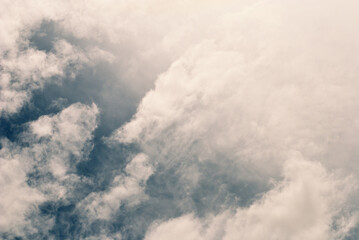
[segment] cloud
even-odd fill
[[[203,36],[195,29],[202,28],[204,34],[213,16],[222,14],[227,10],[241,9],[253,1],[227,1],[225,7],[219,8],[217,1],[210,1],[210,4],[175,1],[169,4],[158,0],[152,1],[119,2],[114,0],[100,1],[49,1],[45,3],[41,1],[26,1],[20,4],[15,2],[3,0],[4,10],[2,14],[2,27],[0,47],[1,61],[4,71],[1,77],[2,93],[0,109],[3,114],[13,114],[30,99],[32,91],[41,87],[44,83],[66,78],[65,74],[74,75],[83,64],[89,64],[100,60],[115,61],[118,77],[125,80],[130,90],[140,95],[149,88],[157,76],[190,45]],[[60,41],[57,45],[65,43],[63,37],[68,39],[66,49],[58,47],[49,52],[38,50],[32,46],[30,40],[33,33],[37,31],[43,21],[52,22],[58,27],[54,41]],[[191,21],[192,26],[188,26],[188,22],[183,19],[183,14],[189,14],[189,10],[192,14]],[[81,46],[75,49],[68,41]],[[9,79],[13,80],[15,74],[17,84],[13,84]],[[65,68],[72,65],[76,65],[75,69]],[[199,9],[206,9],[203,13],[199,14]],[[163,11],[165,5],[169,11]],[[69,52],[70,46],[73,52]]]
[[[2,1],[5,10],[2,14],[0,53],[0,64],[1,68],[0,81],[0,112],[1,116],[7,116],[16,113],[26,103],[30,101],[33,90],[42,89],[46,83],[51,83],[60,84],[66,79],[74,78],[76,72],[85,65],[95,64],[102,61],[113,62],[114,56],[108,52],[95,46],[82,49],[74,46],[64,39],[55,39],[53,43],[53,48],[47,52],[36,48],[30,43],[31,36],[39,27],[43,21],[59,21],[66,16],[63,14],[67,11],[66,6],[56,1],[50,1],[44,4],[40,1],[26,1],[20,4],[12,1]]]
[[[104,192],[92,193],[83,200],[79,205],[80,211],[85,212],[85,217],[91,220],[99,219],[110,220],[119,210],[122,205],[126,204],[130,206],[133,206],[137,204],[146,197],[144,189],[147,179],[153,174],[153,168],[150,164],[148,158],[145,154],[137,154],[126,166],[125,173],[115,177],[110,187]]]
[[[94,103],[91,107],[80,104],[74,104],[60,112],[60,114],[53,116],[43,116],[33,122],[29,123],[31,133],[40,141],[38,144],[34,144],[35,153],[40,160],[43,152],[46,151],[46,159],[53,175],[60,178],[64,176],[68,170],[84,157],[84,148],[88,142],[92,137],[92,133],[97,126],[96,116],[100,112]],[[70,159],[71,155],[76,161],[71,163],[65,160]]]
[[[147,151],[166,161],[166,154],[179,153],[174,158],[180,159],[180,156],[194,156],[200,160],[213,160],[218,152],[241,164],[251,163],[263,175],[276,175],[291,151],[300,151],[306,158],[321,161],[325,166],[343,168],[350,172],[358,166],[352,156],[346,155],[348,151],[357,156],[356,150],[349,150],[348,146],[357,146],[358,142],[350,134],[359,131],[353,113],[359,112],[358,97],[356,93],[357,81],[356,55],[347,48],[348,43],[354,50],[359,46],[347,34],[358,34],[355,30],[343,27],[357,16],[350,10],[357,4],[351,1],[341,4],[331,1],[316,1],[314,10],[310,11],[311,4],[300,4],[295,1],[288,3],[281,1],[266,1],[244,11],[229,13],[219,17],[205,38],[195,42],[157,79],[154,89],[148,92],[142,100],[133,119],[118,130],[113,138],[125,143],[138,142]],[[337,20],[328,16],[336,7],[349,15],[344,18]],[[333,35],[330,25],[335,22],[336,26],[343,26],[337,35]],[[308,24],[307,18],[314,20]],[[321,40],[331,38],[331,42]],[[337,160],[347,162],[347,166]],[[300,13],[304,14],[299,21]],[[292,34],[294,28],[298,32]]]
[[[24,167],[25,164],[17,159],[8,159],[1,157],[1,165],[0,169],[1,177],[0,181],[1,185],[0,191],[2,197],[0,203],[1,216],[0,221],[0,232],[14,231],[19,234],[17,227],[25,224],[24,216],[31,208],[35,208],[36,204],[40,203],[45,200],[45,196],[41,192],[36,189],[29,187],[26,182],[27,179]]]
[[[283,191],[276,188],[268,193],[261,204],[256,202],[247,209],[240,212],[244,217],[233,217],[232,222],[240,221],[233,229],[239,229],[237,233],[223,235],[224,239],[240,235],[244,238],[260,239],[268,235],[269,229],[277,229],[273,236],[282,239],[327,239],[332,237],[331,223],[335,222],[335,212],[347,208],[345,204],[331,192],[338,192],[340,188],[332,186],[336,180],[315,179],[312,170],[320,175],[326,169],[342,170],[357,179],[356,147],[359,143],[352,134],[357,134],[359,129],[354,115],[359,112],[358,97],[356,93],[358,72],[356,65],[358,60],[353,50],[359,48],[356,39],[359,32],[347,26],[358,17],[352,10],[358,5],[353,1],[342,3],[331,1],[302,2],[296,1],[264,1],[242,11],[228,12],[215,19],[202,37],[188,45],[186,49],[156,81],[155,88],[146,94],[132,120],[123,126],[112,137],[122,143],[137,143],[150,158],[166,166],[173,166],[177,163],[184,167],[178,170],[185,177],[190,169],[198,169],[204,161],[219,165],[228,163],[222,159],[233,161],[238,172],[244,166],[267,182],[272,178],[278,179],[279,170],[288,166],[287,160],[293,152],[298,152],[309,161],[297,176],[292,170],[293,178],[285,175]],[[312,204],[313,209],[305,216],[293,209],[308,208]],[[335,9],[346,13],[345,17],[337,19],[332,17]],[[313,193],[314,199],[308,199],[302,185],[308,186],[309,195]],[[308,220],[313,221],[313,227],[300,224]],[[159,227],[159,233],[153,233],[158,239],[165,230]],[[202,235],[197,232],[187,235],[189,239]],[[197,178],[193,178],[191,188],[198,186]],[[356,224],[350,221],[342,224],[349,228]],[[270,208],[277,209],[279,213],[265,212]],[[206,172],[202,170],[196,171],[200,178]],[[168,224],[170,230],[176,226],[175,222]],[[191,232],[193,226],[184,222]],[[293,226],[286,220],[293,218]],[[312,179],[313,183],[306,182],[305,178]],[[334,33],[332,29],[333,24],[338,32]],[[277,220],[275,214],[283,214]],[[207,214],[211,214],[212,209],[207,209]],[[198,226],[195,219],[191,224]],[[287,233],[283,226],[290,228]],[[335,201],[339,206],[331,206]],[[318,167],[315,162],[319,162],[322,166]],[[187,222],[189,217],[182,220]]]
[[[2,213],[0,231],[10,233],[17,235],[23,235],[35,233],[42,230],[43,226],[36,226],[38,210],[39,204],[51,200],[66,200],[76,193],[74,190],[79,183],[84,180],[78,176],[74,175],[76,163],[81,160],[85,159],[91,147],[89,144],[92,137],[92,133],[97,125],[96,117],[98,113],[97,105],[89,106],[81,104],[74,104],[55,115],[51,116],[43,116],[37,120],[28,124],[29,127],[28,132],[23,133],[23,143],[26,143],[27,147],[11,142],[6,139],[2,139],[2,148],[0,152],[1,158],[1,186],[0,190],[3,196],[0,202],[0,208]]]
[[[225,212],[216,216],[210,215],[203,219],[199,219],[192,214],[186,215],[160,223],[154,224],[147,233],[145,240],[160,239],[184,239],[188,240],[197,239],[247,239],[252,240],[263,239],[343,239],[348,230],[347,226],[355,225],[357,218],[356,214],[345,212],[345,204],[350,193],[356,189],[356,183],[349,178],[338,177],[327,172],[320,163],[307,161],[297,156],[287,161],[284,166],[284,180],[280,182],[260,199],[247,208],[238,208],[235,213]]]
[[[6,57],[1,59],[2,72],[0,77],[1,81],[1,91],[0,110],[3,115],[11,114],[17,112],[21,106],[29,100],[31,96],[31,92],[36,89],[43,88],[45,83],[51,80],[52,81],[57,78],[59,79],[64,78],[67,71],[66,69],[72,64],[76,64],[86,62],[86,57],[74,49],[71,45],[64,41],[60,41],[55,44],[55,53],[47,53],[37,50],[31,48],[25,51],[18,53],[11,53]],[[61,84],[61,79],[57,82]]]
[[[191,215],[187,215],[161,224],[151,231],[145,239],[149,240],[154,239],[167,239],[170,237],[172,238],[177,236],[177,237],[181,236],[181,239],[190,240],[199,239],[203,239],[199,230],[202,227],[200,221],[196,219]]]
[[[41,224],[46,217],[36,217],[38,205],[48,200],[78,203],[75,214],[81,214],[83,227],[75,224],[79,233],[94,223],[114,224],[114,231],[95,231],[93,238],[121,238],[119,227],[121,209],[133,206],[152,207],[142,220],[148,225],[155,220],[160,220],[148,231],[147,239],[166,239],[179,235],[186,239],[232,239],[239,236],[250,239],[262,239],[269,236],[278,239],[318,239],[343,238],[356,224],[356,210],[350,203],[358,192],[353,186],[358,177],[358,122],[355,117],[359,111],[358,86],[358,31],[352,26],[357,20],[357,1],[339,2],[335,0],[300,0],[184,1],[140,0],[136,1],[27,1],[17,2],[4,0],[0,28],[0,115],[5,118],[20,111],[31,99],[33,91],[43,89],[46,84],[58,84],[75,79],[79,70],[86,66],[93,72],[97,72],[96,64],[104,60],[114,76],[108,81],[106,73],[90,76],[106,83],[102,89],[86,86],[116,107],[110,109],[113,117],[128,103],[135,106],[134,95],[138,98],[155,84],[142,100],[133,118],[113,134],[111,139],[141,153],[126,165],[112,170],[118,174],[109,184],[91,193],[84,199],[68,200],[75,197],[83,182],[91,180],[77,174],[76,165],[90,154],[92,147],[91,141],[99,113],[97,106],[73,105],[54,115],[46,115],[26,124],[19,143],[3,140],[1,152],[4,200],[0,204],[10,220],[0,220],[1,231],[21,235],[26,224],[29,232],[37,230],[33,223]],[[55,30],[50,49],[42,49],[32,41],[44,22],[51,22]],[[118,104],[112,96],[121,94],[127,95]],[[341,177],[340,172],[352,176],[352,180]],[[301,157],[289,160],[296,151]],[[270,189],[271,181],[279,181]],[[12,201],[17,207],[8,207]],[[133,233],[137,238],[142,233]]]

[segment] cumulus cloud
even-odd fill
[[[146,235],[146,240],[159,239],[184,239],[188,240],[201,239],[247,239],[251,240],[264,239],[342,239],[348,231],[348,226],[352,227],[356,222],[357,216],[341,208],[348,199],[348,195],[356,188],[356,183],[348,179],[338,177],[327,172],[320,163],[307,161],[297,156],[284,164],[284,180],[280,182],[260,199],[247,208],[238,208],[235,213],[225,212],[216,216],[209,216],[203,219],[199,219],[192,214],[186,215],[160,223],[154,224]]]
[[[358,74],[356,64],[356,55],[347,48],[348,42],[353,49],[357,49],[357,43],[347,34],[358,34],[352,29],[344,28],[356,15],[349,10],[357,5],[353,0],[341,5],[333,1],[312,3],[316,7],[311,12],[312,4],[300,4],[295,1],[285,3],[281,1],[272,1],[259,4],[245,11],[222,15],[213,26],[208,37],[191,45],[184,54],[175,61],[168,70],[157,79],[155,86],[143,99],[133,120],[121,128],[113,137],[124,143],[138,142],[149,151],[158,151],[161,157],[174,151],[187,156],[197,145],[196,155],[197,159],[210,159],[219,152],[237,162],[250,162],[260,171],[275,175],[292,150],[299,151],[307,158],[320,160],[330,167],[338,167],[338,158],[350,164],[350,168],[358,168],[352,156],[345,155],[349,147],[359,144],[350,134],[359,130],[354,115],[359,109],[356,91]],[[329,14],[337,7],[350,15],[343,19],[332,19]],[[338,34],[334,36],[330,27],[333,21],[338,25]],[[297,20],[301,12],[306,18],[312,18],[313,22]],[[330,38],[332,42],[322,40]]]
[[[143,99],[133,119],[118,130],[113,137],[123,143],[138,143],[151,158],[166,165],[188,159],[194,163],[183,169],[183,175],[199,162],[210,161],[220,165],[221,157],[237,163],[238,169],[244,165],[269,181],[270,177],[277,177],[280,170],[294,150],[310,160],[301,172],[289,171],[285,178],[294,180],[281,190],[275,189],[269,192],[263,203],[254,204],[247,210],[240,210],[241,219],[233,229],[239,229],[237,234],[222,236],[229,239],[240,237],[252,239],[260,239],[268,235],[269,231],[278,228],[278,232],[271,233],[274,239],[327,239],[333,238],[330,228],[336,211],[341,211],[346,205],[329,192],[340,191],[330,181],[326,184],[323,179],[312,179],[313,183],[305,182],[306,178],[311,179],[313,168],[317,169],[315,161],[320,161],[324,168],[339,169],[355,176],[357,165],[353,155],[357,156],[355,148],[359,142],[348,132],[358,132],[354,113],[359,112],[357,89],[357,57],[353,51],[359,47],[355,40],[358,32],[347,26],[358,17],[352,10],[358,5],[353,0],[342,4],[334,1],[298,2],[294,1],[264,1],[241,12],[229,12],[217,18],[205,37],[192,43],[183,54],[157,80],[154,87]],[[298,219],[304,216],[294,210],[305,206],[290,206],[309,203],[317,212],[305,215],[308,219]],[[272,215],[265,210],[278,207],[280,217],[266,221]],[[346,16],[340,19],[332,18],[335,9],[345,12]],[[315,226],[301,226],[300,222],[306,222],[310,218]],[[295,190],[302,185],[312,186],[312,190]],[[292,216],[295,227],[284,224]],[[308,203],[306,194],[317,193]],[[197,232],[188,238],[195,238],[201,234]],[[294,232],[286,232],[285,227],[292,228]],[[333,23],[337,31],[335,35],[332,29]],[[346,226],[353,227],[353,223],[349,221]],[[165,231],[160,227],[159,234]],[[335,207],[331,202],[339,203]]]
[[[309,157],[320,158],[334,146],[341,145],[344,151],[343,138],[338,136],[347,131],[346,123],[353,123],[352,131],[357,131],[353,113],[358,111],[356,88],[357,67],[351,62],[356,62],[356,55],[348,53],[347,58],[340,57],[346,49],[339,44],[345,45],[349,40],[344,28],[342,35],[333,37],[339,47],[317,40],[332,33],[326,28],[320,33],[316,32],[314,27],[298,21],[293,12],[305,12],[311,5],[301,5],[294,9],[280,0],[260,5],[244,13],[224,15],[213,27],[212,37],[195,44],[164,73],[157,79],[155,88],[144,97],[133,120],[121,128],[115,137],[124,142],[138,141],[145,144],[151,145],[153,141],[167,141],[168,137],[176,141],[170,141],[174,148],[199,140],[208,148],[231,154],[237,158],[257,161],[286,159],[281,153],[291,150],[297,150]],[[312,18],[318,18],[318,26],[329,26],[329,16],[317,16],[314,12]],[[330,4],[323,4],[323,8],[329,11],[336,5],[331,0]],[[294,26],[298,26],[297,35],[289,34]],[[351,8],[354,3],[350,2],[339,8]],[[356,49],[357,43],[351,42],[352,48]]]
[[[16,235],[30,234],[42,229],[36,229],[31,226],[37,217],[32,214],[37,212],[39,204],[49,200],[65,200],[73,194],[73,190],[78,182],[82,181],[79,177],[73,174],[76,162],[86,158],[87,153],[90,149],[89,141],[91,140],[93,131],[97,125],[96,116],[98,112],[96,105],[90,106],[79,104],[74,104],[55,115],[51,116],[43,116],[37,120],[29,123],[29,127],[28,132],[24,133],[24,143],[28,143],[27,148],[2,138],[1,161],[1,192],[3,197],[0,202],[0,207],[2,214],[1,219],[0,232],[5,233],[12,233]],[[35,174],[35,178],[29,177]]]

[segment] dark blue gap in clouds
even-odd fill
[[[267,177],[261,176],[254,168],[247,164],[243,163],[240,164],[232,159],[227,158],[221,154],[219,154],[215,157],[215,161],[205,161],[198,163],[198,167],[201,174],[198,184],[193,190],[192,196],[196,206],[198,216],[204,216],[208,209],[212,209],[213,212],[218,213],[224,210],[223,207],[248,207],[264,193],[268,191],[270,188]]]
[[[359,227],[357,224],[354,228],[349,231],[349,235],[344,238],[344,240],[358,240],[359,238]]]
[[[29,40],[30,46],[42,51],[49,52],[53,49],[53,45],[55,41],[59,39],[59,37],[63,37],[62,31],[56,23],[56,22],[49,20],[44,20],[40,25],[38,28],[33,30]]]
[[[44,19],[36,28],[32,29],[29,38],[29,46],[36,49],[47,52],[47,53],[53,51],[54,43],[59,40],[64,40],[81,49],[83,46],[87,46],[94,43],[87,39],[79,39],[75,37],[68,32],[66,32],[57,22],[48,19]]]
[[[72,104],[78,102],[90,105],[95,102],[100,111],[99,119],[99,124],[94,133],[93,145],[93,149],[90,154],[88,161],[83,161],[77,166],[78,174],[88,176],[95,176],[104,171],[110,170],[109,164],[111,166],[111,170],[115,170],[124,163],[127,156],[127,152],[135,150],[133,146],[114,146],[110,147],[103,142],[103,137],[109,136],[112,132],[130,119],[136,111],[137,106],[142,98],[153,85],[147,83],[146,86],[142,86],[138,89],[132,89],[124,79],[120,78],[117,67],[105,62],[96,64],[96,66],[86,67],[79,72],[74,80],[66,79],[62,85],[48,84],[44,90],[40,90],[36,92],[33,98],[37,108],[41,108],[42,112],[46,111],[51,113],[55,113]],[[56,40],[63,39],[77,47],[83,49],[94,44],[98,44],[85,39],[78,39],[63,30],[59,24],[50,20],[44,20],[37,29],[34,29],[30,38],[30,46],[34,47],[40,50],[50,52],[53,48],[53,44]]]
[[[69,204],[71,205],[67,205],[59,207],[56,212],[55,222],[54,227],[50,232],[56,239],[69,239],[69,237],[73,235],[73,234],[76,230],[76,227],[79,223],[79,217],[76,215],[72,214],[76,206],[75,204]]]

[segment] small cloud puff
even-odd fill
[[[85,217],[85,221],[92,221],[97,219],[110,220],[125,203],[129,206],[133,206],[141,202],[142,199],[146,198],[144,191],[145,184],[147,180],[153,173],[153,168],[150,163],[148,158],[145,154],[141,153],[133,158],[127,165],[125,169],[125,173],[115,177],[109,189],[103,192],[96,193],[92,193],[80,203],[78,207]]]

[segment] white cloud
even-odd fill
[[[20,3],[12,1],[2,0],[1,3],[3,7],[1,11],[0,52],[0,64],[1,68],[0,81],[0,115],[8,115],[17,112],[24,104],[30,100],[33,91],[43,87],[46,83],[51,82],[61,84],[64,78],[72,77],[76,74],[77,70],[85,64],[89,65],[97,63],[99,61],[106,61],[110,62],[114,60],[114,56],[110,53],[98,47],[84,47],[84,49],[76,48],[64,40],[56,38],[54,44],[53,49],[49,52],[42,51],[37,49],[30,44],[30,38],[33,31],[37,29],[43,21],[52,21],[56,22],[64,19],[67,13],[70,9],[67,3],[58,1],[48,1],[45,3],[41,1],[24,1]]]
[[[142,101],[134,118],[120,129],[113,137],[123,142],[138,142],[148,151],[162,151],[161,156],[174,151],[187,155],[195,142],[198,147],[195,151],[199,159],[212,159],[215,153],[219,152],[240,163],[249,162],[265,174],[276,174],[291,151],[300,151],[306,158],[319,160],[329,167],[349,168],[350,173],[359,167],[353,159],[353,155],[358,156],[358,152],[354,150],[359,143],[353,135],[359,132],[357,121],[354,116],[359,110],[356,78],[359,74],[356,65],[358,60],[353,50],[359,47],[357,41],[347,35],[357,36],[359,32],[347,26],[358,17],[351,10],[358,4],[351,0],[342,4],[335,1],[317,1],[312,4],[307,3],[276,1],[265,1],[242,12],[229,12],[218,17],[204,38],[191,44],[185,53],[174,62],[169,69],[158,78],[154,89],[148,92]],[[330,14],[335,8],[348,14],[340,19],[332,18]],[[334,35],[330,27],[335,23],[339,34]]]
[[[41,1],[24,1],[20,3],[3,0],[0,48],[1,64],[6,68],[1,77],[2,88],[1,92],[0,107],[2,114],[13,114],[31,97],[31,91],[42,86],[45,82],[52,81],[48,78],[55,76],[62,78],[67,64],[74,63],[79,65],[86,64],[100,60],[115,61],[114,66],[119,78],[126,82],[133,92],[142,94],[151,84],[159,73],[166,69],[173,60],[204,35],[211,22],[228,11],[238,11],[255,1],[249,0],[236,1],[228,0],[219,2],[214,0],[203,3],[192,3],[192,1],[174,1],[167,3],[160,0],[142,1],[117,1],[113,0],[99,1],[60,1],[52,0],[45,3]],[[68,52],[68,48],[55,47],[55,54],[37,50],[29,46],[29,38],[34,30],[38,28],[42,21],[53,21],[65,33],[78,39],[85,49]],[[15,79],[18,83],[14,85],[8,79],[14,80],[13,74],[22,73]]]
[[[298,152],[311,162],[293,165],[300,168],[298,174],[287,168],[282,190],[278,188],[269,192],[263,200],[238,213],[232,220],[239,232],[231,237],[230,233],[222,237],[230,239],[239,235],[246,239],[264,239],[271,230],[274,239],[327,239],[331,237],[330,223],[335,221],[336,212],[346,208],[347,202],[336,196],[342,190],[335,185],[337,180],[322,176],[327,169],[341,170],[357,179],[358,166],[357,161],[359,143],[356,137],[359,131],[358,122],[355,116],[359,113],[358,76],[358,57],[355,53],[359,46],[357,40],[359,31],[349,26],[359,18],[353,10],[359,5],[354,1],[340,2],[334,1],[279,1],[264,1],[243,11],[229,11],[215,18],[200,39],[193,40],[172,64],[169,69],[158,77],[154,88],[143,98],[133,119],[118,130],[113,137],[123,143],[138,143],[149,156],[165,165],[187,159],[195,164],[205,160],[224,165],[218,156],[236,162],[239,168],[244,165],[268,181],[272,177],[276,177],[284,165],[293,152]],[[353,227],[353,223],[348,221],[342,229]],[[295,209],[311,209],[310,212],[300,212]],[[189,239],[201,234],[197,232],[194,236],[189,233]],[[308,200],[307,191],[314,198]],[[336,10],[344,14],[337,17]],[[266,212],[269,208],[279,212]],[[181,170],[186,175],[187,167]],[[320,162],[321,167],[317,166],[316,161]],[[303,222],[312,222],[308,226]]]
[[[153,169],[149,162],[148,157],[144,154],[143,153],[136,155],[131,161],[131,162],[127,164],[125,169],[126,173],[133,177],[138,181],[141,182],[141,181],[145,181],[152,175],[153,171]]]
[[[36,217],[30,215],[38,212],[38,205],[47,200],[65,200],[73,194],[73,189],[82,179],[73,174],[75,165],[70,162],[70,156],[75,156],[77,161],[86,157],[86,144],[92,139],[92,133],[97,125],[96,117],[98,113],[97,105],[89,106],[78,104],[74,104],[53,116],[43,116],[39,119],[29,124],[29,131],[23,135],[24,141],[28,143],[29,147],[23,147],[4,139],[2,141],[2,148],[0,152],[1,165],[0,170],[1,191],[0,210],[1,214],[0,223],[0,232],[6,232],[21,235],[26,231],[34,232],[39,230],[31,227],[31,225],[36,223]],[[33,179],[27,175],[35,171],[40,179]],[[51,174],[54,178],[46,178],[47,174]],[[31,216],[31,220],[27,218]]]
[[[132,206],[137,204],[146,197],[144,191],[145,184],[147,180],[153,173],[153,168],[150,164],[147,156],[143,153],[135,156],[127,165],[125,169],[125,174],[121,174],[115,177],[109,189],[103,192],[96,193],[92,193],[79,204],[79,209],[84,209],[84,213],[86,217],[86,220],[102,219],[106,220],[110,220],[113,215],[117,213],[121,205],[126,204]]]
[[[338,239],[337,232],[341,234],[341,228],[336,230],[331,228],[335,225],[336,218],[342,214],[348,195],[351,191],[355,190],[356,183],[351,182],[350,179],[346,180],[337,179],[326,172],[324,168],[318,163],[306,162],[297,159],[293,159],[285,164],[285,175],[284,182],[265,195],[261,202],[255,203],[247,209],[242,209],[238,210],[233,220],[228,222],[224,239],[237,239],[238,236],[248,239],[264,239],[262,238],[274,239]],[[347,220],[346,224],[352,225],[353,219],[347,216],[343,216]]]
[[[36,189],[29,187],[26,182],[27,179],[24,165],[28,163],[19,161],[16,156],[12,159],[0,157],[0,192],[1,196],[0,205],[0,210],[1,214],[0,221],[0,232],[9,231],[18,231],[17,227],[25,224],[24,215],[33,208],[35,208],[36,204],[45,200],[44,195]]]
[[[193,215],[186,215],[184,216],[170,220],[157,226],[153,229],[148,234],[145,239],[148,240],[159,239],[157,240],[173,239],[194,240],[203,239],[203,237],[200,230],[202,226],[201,222],[197,219],[195,219]]]
[[[66,68],[70,63],[74,63],[77,68],[79,63],[83,63],[87,61],[86,57],[75,49],[68,43],[64,41],[58,41],[55,45],[55,53],[47,53],[37,50],[31,48],[25,51],[19,52],[12,52],[6,57],[0,59],[0,64],[2,68],[2,72],[0,76],[1,85],[0,112],[3,114],[8,114],[15,113],[25,102],[29,101],[32,91],[39,88],[42,88],[46,82],[48,82],[51,77],[58,78],[64,77]]]
[[[222,239],[226,240],[239,239],[257,240],[262,239],[274,239],[278,240],[285,239],[342,239],[348,231],[347,226],[354,226],[358,215],[350,215],[343,207],[349,195],[356,187],[356,183],[352,182],[350,178],[346,179],[329,173],[318,163],[306,161],[297,156],[284,164],[284,180],[280,182],[260,199],[247,208],[238,208],[235,213],[225,212],[219,215],[200,219],[191,214],[187,215],[161,223],[154,224],[147,233],[145,240],[162,239],[183,239],[187,240],[202,239]],[[333,225],[338,227],[333,229]]]
[[[29,124],[31,132],[40,142],[33,145],[32,151],[38,159],[43,158],[43,152],[46,152],[46,160],[53,175],[60,178],[65,176],[71,165],[72,166],[77,163],[71,163],[67,160],[72,155],[78,159],[82,158],[84,153],[83,151],[86,144],[92,137],[92,133],[97,126],[96,117],[99,111],[96,105],[94,103],[91,107],[81,104],[74,104],[60,112],[60,114],[53,116],[42,116],[37,120]]]

